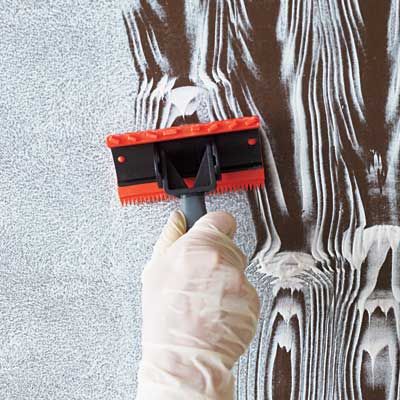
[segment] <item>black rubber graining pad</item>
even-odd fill
[[[239,400],[290,399],[398,399],[399,393],[400,282],[399,267],[399,182],[400,2],[362,0],[224,1],[138,1],[63,2],[61,6],[13,1],[0,5],[1,31],[0,99],[2,136],[0,189],[3,211],[0,221],[0,335],[3,340],[0,355],[0,393],[4,399],[40,398],[75,399],[129,399],[134,395],[135,369],[140,356],[139,275],[163,222],[176,203],[120,209],[115,193],[111,160],[103,142],[105,132],[163,128],[174,123],[206,121],[258,114],[262,119],[267,189],[249,194],[252,217],[244,193],[211,200],[212,208],[228,208],[240,219],[239,243],[250,255],[256,242],[252,226],[256,222],[257,252],[248,274],[262,296],[262,317],[256,339],[237,367],[237,396]]]

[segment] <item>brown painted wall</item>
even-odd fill
[[[222,0],[158,2],[143,1],[123,15],[132,56],[132,73],[139,76],[140,85],[135,104],[135,129],[163,127],[175,123],[213,120],[258,113],[263,121],[264,153],[267,176],[266,189],[249,194],[258,236],[257,251],[248,273],[261,294],[263,305],[258,334],[247,356],[241,359],[238,370],[238,399],[399,399],[400,276],[399,177],[400,133],[399,106],[400,84],[400,0],[270,0],[266,1]]]

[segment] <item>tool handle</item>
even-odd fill
[[[181,204],[182,210],[186,218],[187,230],[191,228],[197,220],[207,213],[207,209],[206,209],[204,193],[195,193],[197,194],[183,195],[181,197]]]

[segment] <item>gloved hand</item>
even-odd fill
[[[245,351],[254,335],[259,315],[259,300],[255,290],[245,277],[246,258],[232,240],[236,227],[234,217],[222,212],[210,213],[202,217],[187,234],[185,218],[181,212],[176,211],[172,214],[157,243],[151,260],[144,270],[142,277],[143,288],[142,301],[143,312],[142,355],[138,377],[139,382],[137,400],[233,400],[234,377],[230,371],[236,361]]]

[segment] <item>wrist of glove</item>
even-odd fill
[[[234,379],[230,369],[247,348],[255,332],[259,314],[259,303],[257,293],[243,274],[248,261],[232,240],[236,227],[233,217],[223,212],[210,213],[202,217],[187,234],[185,220],[182,212],[173,212],[157,243],[151,260],[145,268],[142,277],[143,288],[142,297],[143,316],[142,355],[138,376],[139,382],[137,400],[169,400],[192,399],[233,400]]]

